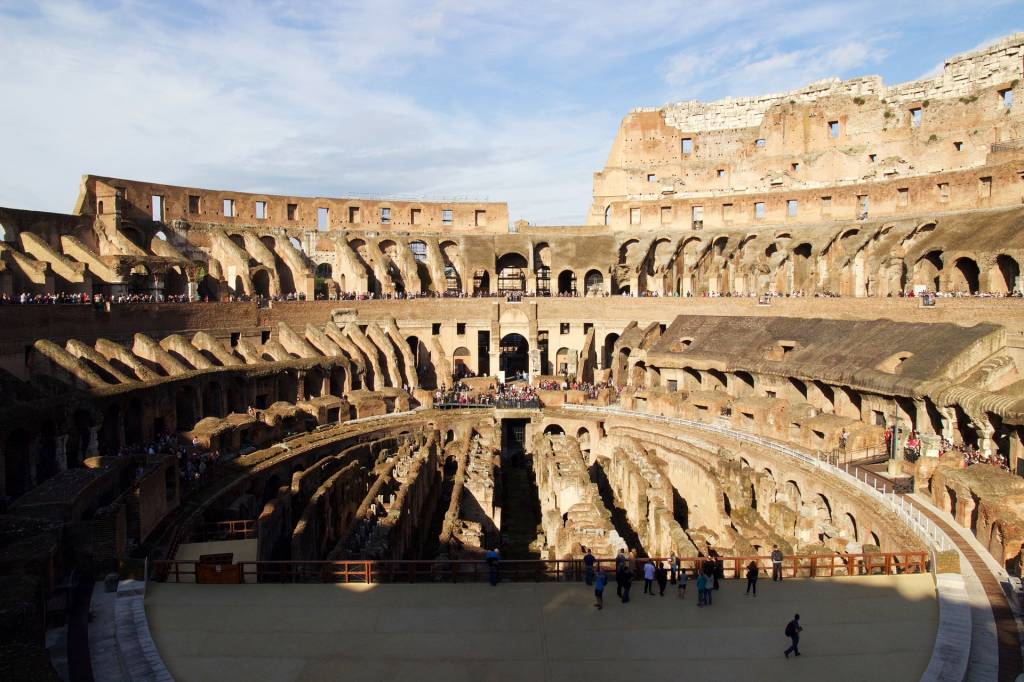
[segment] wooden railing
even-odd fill
[[[237,563],[241,583],[432,583],[483,582],[489,579],[491,567],[483,560],[442,561],[438,560],[400,560],[378,561],[356,560],[352,561],[245,561]],[[784,557],[781,569],[784,578],[804,578],[922,573],[928,571],[928,553],[920,551],[881,553],[792,555]],[[501,560],[498,569],[501,580],[515,582],[554,582],[583,581],[585,568],[581,559],[564,560]],[[755,561],[762,576],[771,577],[772,563],[770,556],[736,556],[716,558],[682,558],[681,569],[692,575],[700,573],[708,562],[718,562],[719,575],[726,579],[743,578],[751,561]],[[196,582],[198,561],[159,560],[154,562],[153,579],[159,582]],[[615,572],[615,559],[599,559],[595,565],[608,571],[610,580]],[[667,558],[655,559],[667,565]]]

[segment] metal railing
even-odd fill
[[[871,477],[854,467],[852,473],[827,461],[776,441],[720,425],[685,419],[608,407],[592,406],[562,405],[563,409],[583,411],[595,411],[600,413],[644,419],[677,425],[718,434],[765,448],[799,460],[837,476],[871,496],[895,514],[927,545],[939,551],[953,549],[954,545],[944,532],[918,510],[903,500],[891,486],[883,483],[879,486],[875,477]]]
[[[252,539],[257,537],[257,524],[255,520],[247,519],[243,520],[233,520],[203,523],[194,525],[189,533],[187,542],[229,541],[233,540]]]
[[[350,561],[245,561],[227,565],[235,568],[229,573],[243,584],[273,583],[470,583],[488,581],[492,568],[485,560],[354,560]],[[923,551],[881,553],[789,555],[784,558],[779,568],[783,578],[806,578],[923,573],[928,571],[928,553]],[[585,567],[581,558],[564,560],[501,560],[497,568],[499,580],[513,582],[577,582],[585,579]],[[773,567],[771,556],[735,556],[711,558],[703,557],[680,558],[680,569],[690,575],[698,575],[710,562],[722,580],[743,578],[750,563],[754,562],[763,576],[771,576]],[[179,583],[204,582],[197,561],[158,560],[154,562],[153,581]],[[594,568],[604,568],[611,576],[615,571],[615,559],[598,559]],[[668,558],[656,558],[652,561],[667,563]]]

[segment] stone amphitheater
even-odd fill
[[[586,679],[679,674],[758,679],[1013,680],[1021,673],[1020,584],[1024,519],[1024,33],[950,59],[935,78],[886,87],[878,77],[826,81],[764,97],[633,110],[621,121],[581,226],[511,224],[505,203],[421,202],[251,194],[84,175],[70,215],[0,207],[0,677],[7,679]],[[678,564],[691,577],[708,567],[723,580],[713,608],[697,610],[694,596],[613,600],[594,610],[582,560],[587,548],[611,571],[619,550]],[[794,611],[803,612],[805,657],[784,660],[782,629]],[[762,573],[760,598],[743,600],[741,578],[752,560]],[[769,580],[775,546],[784,554],[781,583]],[[489,587],[491,549],[500,551],[498,588]]]

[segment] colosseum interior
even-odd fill
[[[32,671],[31,679],[55,679],[43,633],[64,626],[70,649],[81,624],[82,584],[122,577],[107,626],[126,679],[206,679],[200,662],[179,662],[189,647],[138,620],[147,581],[150,622],[159,624],[181,583],[388,583],[486,581],[485,552],[497,548],[508,580],[579,581],[584,548],[607,560],[623,548],[696,568],[725,556],[724,577],[740,577],[740,560],[783,551],[787,575],[864,584],[877,574],[928,575],[924,653],[895,679],[1013,679],[1021,667],[1017,620],[1024,527],[1024,73],[1024,33],[951,59],[935,78],[888,86],[877,77],[822,81],[785,94],[632,110],[622,119],[581,226],[511,224],[505,203],[438,203],[253,194],[84,175],[70,215],[0,207],[0,383],[0,580],[4,658]]]

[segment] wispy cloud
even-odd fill
[[[4,162],[0,168],[0,205],[69,211],[80,174],[90,172],[173,183],[283,193],[336,195],[357,192],[427,195],[469,195],[510,201],[512,215],[540,223],[564,224],[582,221],[589,202],[591,174],[602,166],[620,117],[633,107],[679,98],[750,94],[797,86],[828,75],[850,75],[892,63],[915,35],[927,57],[920,70],[952,50],[910,30],[927,9],[885,11],[881,0],[852,0],[846,3],[785,0],[708,0],[699,10],[672,1],[525,3],[389,0],[372,2],[216,0],[185,0],[179,3],[56,1],[29,4],[0,0],[0,130],[4,131]],[[941,1],[935,10],[945,22],[955,12],[970,12],[976,22],[998,10],[956,7]],[[990,35],[1002,24],[990,22],[979,35]]]

